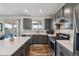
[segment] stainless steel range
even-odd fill
[[[69,34],[62,33],[58,33],[56,34],[58,35],[49,37],[49,45],[51,48],[51,55],[55,55],[56,57],[56,47],[57,43],[56,45],[56,40],[69,40],[70,36],[69,38]]]

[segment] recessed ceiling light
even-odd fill
[[[25,12],[28,12],[27,8],[26,10],[25,8]]]
[[[42,10],[40,8],[40,13],[42,13]]]

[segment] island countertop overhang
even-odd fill
[[[1,40],[0,43],[0,56],[10,56],[18,50],[22,45],[28,41],[31,37],[16,37],[16,39],[15,37],[13,41],[9,40]]]

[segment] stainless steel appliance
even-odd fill
[[[58,55],[56,53],[57,48],[57,44],[56,40],[69,40],[69,34],[62,33],[58,33],[57,36],[53,36],[49,37],[49,45],[51,49],[50,48],[51,52],[50,51],[51,55],[56,55],[54,56]]]

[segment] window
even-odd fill
[[[5,24],[5,28],[8,29],[13,29],[17,27],[16,24]]]
[[[6,23],[5,26],[5,32],[8,32],[17,33],[17,25],[13,23],[14,24],[10,24]]]
[[[5,28],[8,29],[12,29],[12,25],[10,24],[5,24]]]
[[[43,28],[43,24],[39,22],[34,21],[32,25],[32,28],[35,29],[39,30]]]

